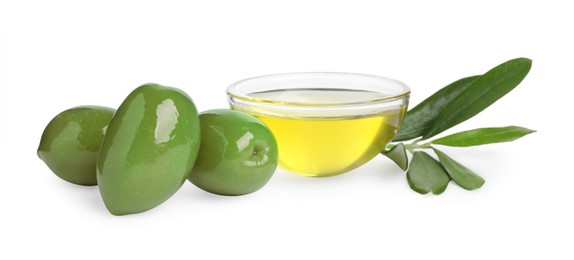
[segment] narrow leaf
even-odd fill
[[[485,180],[481,177],[467,168],[462,165],[446,155],[442,152],[438,150],[433,148],[435,152],[439,158],[440,162],[452,180],[460,186],[465,189],[470,190],[474,190],[480,188],[484,184]]]
[[[481,128],[457,133],[446,136],[432,141],[431,143],[440,145],[462,147],[473,146],[496,143],[513,141],[536,131],[521,127],[515,126],[507,126],[509,127],[487,128]]]
[[[411,164],[407,173],[407,178],[410,188],[421,194],[426,194],[430,192],[436,195],[443,193],[447,186],[450,180],[449,176],[442,167],[436,160],[426,153],[421,151],[414,152]]]
[[[440,112],[427,132],[423,135],[423,139],[427,139],[440,133],[474,116],[495,102],[516,87],[527,75],[532,65],[532,60],[525,58],[517,58],[506,62],[492,69],[474,81],[463,91],[457,96]]]
[[[404,171],[406,171],[408,167],[408,158],[407,156],[405,147],[403,143],[399,143],[390,149],[382,153],[393,161]]]
[[[472,76],[458,80],[444,87],[407,112],[399,130],[393,141],[404,141],[413,139],[422,136],[428,129],[445,106],[449,103],[459,94],[480,76]]]

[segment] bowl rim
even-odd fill
[[[233,83],[227,87],[226,92],[229,98],[238,99],[247,102],[251,102],[270,105],[287,106],[312,107],[334,107],[367,104],[386,103],[402,99],[409,96],[411,92],[410,88],[405,83],[391,78],[369,74],[346,72],[319,72],[295,72],[283,73],[269,74],[246,78]],[[364,101],[346,102],[321,103],[303,102],[295,102],[291,101],[289,102],[272,99],[259,98],[250,96],[251,93],[247,94],[237,91],[237,86],[253,80],[292,75],[313,75],[311,74],[322,75],[343,75],[365,77],[386,81],[401,87],[401,93],[396,95],[390,95],[386,97],[369,99]]]

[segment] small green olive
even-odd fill
[[[96,170],[96,164],[97,158],[106,128],[110,122],[114,114],[115,110],[111,108],[95,106],[82,106],[69,109],[62,112],[52,119],[46,127],[42,135],[37,153],[38,155],[57,176],[69,182],[76,184],[90,186],[97,185]]]
[[[194,168],[189,176],[189,181],[205,191],[222,195],[242,195],[254,192],[260,189],[269,181],[277,167],[278,159],[277,143],[273,135],[266,125],[254,116],[240,111],[225,109],[214,109],[200,113],[201,139],[200,153]]]

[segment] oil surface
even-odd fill
[[[367,162],[378,154],[394,136],[402,120],[404,108],[387,111],[378,111],[374,114],[335,116],[322,116],[320,112],[315,111],[306,113],[299,111],[291,115],[283,115],[279,116],[273,111],[267,111],[263,108],[257,108],[257,113],[253,113],[270,128],[277,140],[279,152],[279,166],[285,170],[308,176],[327,176],[336,175],[353,169]],[[301,89],[254,93],[250,96],[262,99],[280,100],[287,103],[300,102],[311,103],[320,105],[344,102],[349,103],[366,101],[386,97],[382,94],[373,92],[349,90],[327,90]]]

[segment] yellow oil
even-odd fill
[[[307,176],[330,176],[340,174],[353,169],[370,160],[381,152],[396,133],[404,115],[404,107],[388,111],[378,111],[374,114],[360,115],[351,115],[345,112],[338,115],[331,112],[329,116],[323,116],[319,113],[299,111],[289,115],[278,115],[276,111],[269,110],[259,107],[251,112],[268,126],[276,138],[279,151],[279,166],[288,171]],[[303,90],[258,93],[257,98],[271,98],[278,99],[277,95],[281,95],[280,99],[289,102],[297,101],[318,104],[328,104],[333,102],[370,100],[380,93],[335,90],[326,92],[327,91]]]

